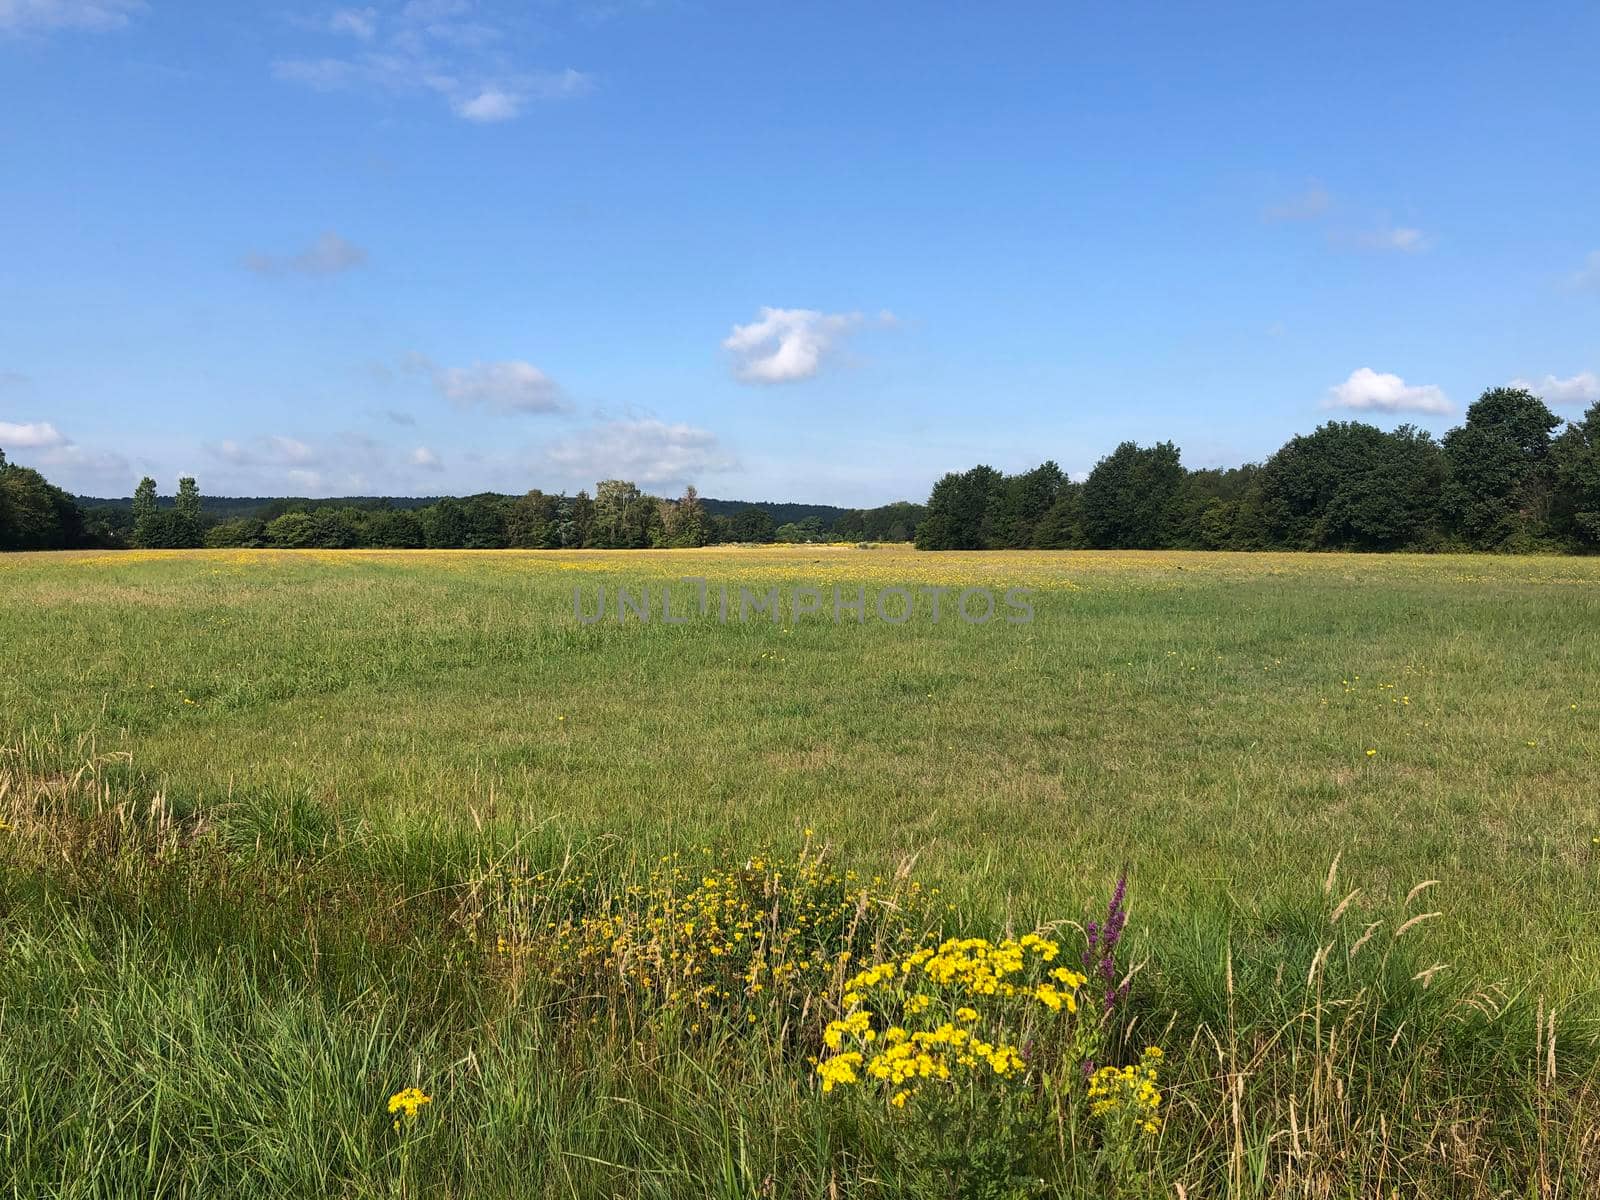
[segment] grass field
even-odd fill
[[[0,1132],[13,1195],[832,1196],[836,1195],[1581,1196],[1600,1193],[1600,561],[1548,558],[1082,553],[918,554],[908,550],[803,547],[650,553],[214,552],[22,555],[0,558],[0,938]],[[1133,1064],[1146,1043],[1163,1047],[1161,1128],[1123,1145],[1068,1073],[1041,1083],[1042,1048],[1011,1092],[975,1083],[956,1100],[892,1106],[863,1086],[822,1093],[813,1066],[848,970],[819,960],[848,944],[854,959],[937,935],[1051,933],[1071,964],[1124,869],[1130,914],[1117,971],[1135,973],[1096,1038],[1095,1063]],[[594,927],[704,875],[772,896],[771,863],[868,917],[815,944],[816,978],[684,1014],[674,1000],[551,964]],[[867,619],[752,620],[580,624],[572,597],[696,576],[736,588],[867,588]],[[966,624],[925,597],[904,625],[875,619],[872,592],[890,587],[1032,588],[1033,622]],[[389,1095],[414,1084],[433,1098],[414,1118],[387,1112]],[[676,852],[688,882],[649,879]]]

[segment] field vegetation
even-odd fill
[[[12,1196],[890,1196],[1585,1197],[1600,1189],[1600,792],[1600,560],[1573,558],[1000,551],[975,554],[806,546],[660,552],[123,551],[0,557],[0,1138]],[[866,589],[865,619],[793,619],[578,622],[601,588],[662,586],[685,577],[754,588]],[[903,625],[876,619],[871,594],[888,587],[1032,589],[1032,622],[933,620],[929,595]]]

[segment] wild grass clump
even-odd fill
[[[809,840],[792,857],[763,852],[731,866],[708,846],[695,853],[669,852],[638,878],[613,864],[569,858],[546,870],[493,870],[474,882],[462,911],[474,939],[497,956],[501,968],[518,988],[531,978],[569,998],[568,1003],[654,1017],[665,1014],[688,1017],[687,1034],[698,1034],[714,1020],[774,1024],[785,1040],[804,1039],[818,1008],[862,958],[917,945],[940,927],[939,893],[910,878],[908,868],[891,877],[860,878],[854,870],[836,868]]]
[[[1435,956],[1444,884],[1428,884],[1389,904],[1326,880],[1267,908],[1240,905],[1145,921],[1139,905],[1151,882],[1136,875],[1098,912],[1021,930],[979,922],[907,870],[882,876],[854,872],[811,840],[753,855],[705,845],[645,855],[618,841],[530,850],[527,838],[449,828],[385,833],[325,802],[266,793],[176,812],[121,757],[63,772],[31,752],[0,758],[0,1129],[13,1196],[156,1196],[1121,1197],[1586,1196],[1600,1177],[1596,1056],[1584,1014]]]

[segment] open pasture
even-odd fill
[[[629,880],[673,853],[728,864],[816,853],[864,880],[902,870],[937,894],[941,929],[1021,933],[1055,921],[1071,954],[1123,869],[1128,873],[1129,1046],[1160,1037],[1171,1073],[1170,1116],[1118,1187],[1193,1195],[1572,1195],[1599,1178],[1594,1064],[1600,1011],[1600,561],[1548,558],[1092,553],[919,554],[905,549],[787,548],[651,552],[226,552],[15,555],[0,560],[0,764],[4,776],[0,1082],[16,1099],[0,1120],[18,1195],[245,1194],[255,1185],[353,1195],[886,1195],[910,1189],[883,1134],[841,1120],[803,1062],[741,1043],[686,1050],[683,1030],[630,1031],[595,1013],[578,1031],[482,945],[462,914],[497,873],[532,875],[576,860]],[[826,611],[796,619],[692,617],[685,623],[575,620],[573,590],[591,615],[599,587],[659,587],[687,576],[738,589],[818,587]],[[1353,994],[1377,995],[1355,940],[1373,925],[1408,970],[1361,1040],[1291,1035],[1327,942]],[[877,619],[871,597],[887,587],[1031,589],[1032,622],[969,624],[925,595],[902,625]],[[1103,1195],[1111,1167],[1087,1125],[1035,1170],[1053,1191]],[[435,1096],[413,1140],[394,1145],[383,1100],[409,1083]],[[832,618],[833,587],[866,589],[866,620]],[[1476,1026],[1445,1019],[1477,995]]]

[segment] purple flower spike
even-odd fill
[[[1108,1014],[1127,993],[1127,985],[1116,986],[1117,972],[1115,952],[1121,938],[1126,921],[1125,901],[1127,874],[1125,869],[1120,875],[1109,904],[1105,923],[1089,922],[1086,927],[1087,945],[1082,957],[1085,970],[1091,974],[1098,973],[1107,986],[1104,995],[1105,1010]]]

